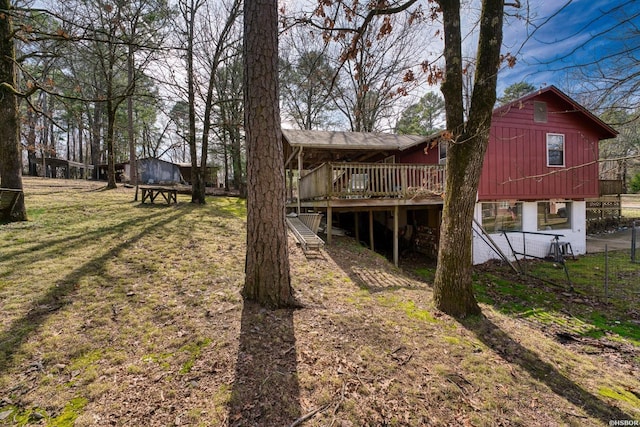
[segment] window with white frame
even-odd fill
[[[570,229],[572,212],[571,211],[572,203],[567,201],[559,200],[555,201],[554,200],[546,202],[537,202],[537,223],[539,231],[562,229]]]
[[[497,233],[501,231],[522,231],[522,203],[515,200],[509,200],[500,202],[482,203],[482,225],[485,230],[490,233]]]
[[[563,134],[547,133],[547,166],[565,166],[565,158],[564,154],[565,144],[565,137]]]

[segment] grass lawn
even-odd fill
[[[345,236],[308,259],[289,237],[292,285],[304,309],[269,311],[242,301],[246,214],[244,202],[233,198],[209,198],[206,206],[191,206],[188,196],[178,195],[178,205],[144,205],[133,201],[134,189],[103,190],[102,183],[24,178],[29,221],[0,226],[0,425],[97,426],[423,426],[427,425],[592,426],[609,425],[610,420],[640,420],[640,312],[629,300],[604,301],[585,284],[573,293],[530,277],[517,276],[493,264],[476,269],[475,287],[485,315],[459,321],[435,310],[432,300],[433,267],[416,258],[405,261],[400,269]]]

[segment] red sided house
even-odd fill
[[[598,145],[600,140],[616,137],[617,132],[552,85],[494,110],[489,143],[479,187],[473,248],[474,263],[482,263],[503,253],[512,258],[517,255],[547,256],[557,241],[577,255],[586,252],[586,199],[599,198]],[[333,224],[351,230],[356,238],[373,248],[387,247],[396,263],[403,249],[434,255],[437,249],[442,211],[445,172],[446,146],[438,134],[427,137],[400,135],[339,132],[282,130],[288,175],[289,207],[301,212],[310,210],[323,213],[327,219],[327,238],[330,244]]]
[[[586,200],[600,197],[599,174],[599,141],[615,137],[617,132],[552,85],[496,109],[493,114],[489,144],[483,166],[476,209],[476,219],[501,248],[511,250],[510,242],[516,252],[541,257],[547,256],[551,247],[548,234],[557,234],[562,250],[571,249],[574,254],[586,253],[586,237],[587,219]],[[474,263],[480,263],[497,256],[489,247],[479,233],[474,238]],[[516,233],[502,233],[509,230]]]

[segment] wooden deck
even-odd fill
[[[445,169],[443,165],[409,164],[377,163],[325,163],[301,178],[299,184],[299,196],[301,201],[339,199],[349,200],[378,198],[411,199],[438,198],[444,193]]]

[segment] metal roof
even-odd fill
[[[379,133],[347,132],[339,131],[297,130],[283,129],[282,131],[284,139],[293,148],[301,147],[305,149],[309,148],[333,150],[404,150],[424,142],[431,140],[434,136],[402,135]]]

